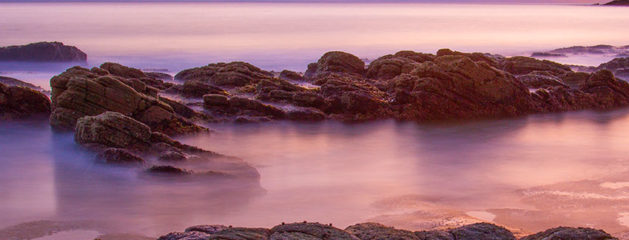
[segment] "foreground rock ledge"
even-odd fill
[[[503,227],[488,223],[478,223],[447,230],[415,231],[402,230],[376,223],[363,223],[350,226],[343,230],[332,226],[318,223],[301,222],[301,223],[281,224],[270,229],[260,228],[247,228],[218,225],[202,225],[190,227],[183,232],[174,232],[162,236],[157,240],[205,240],[214,239],[237,240],[364,240],[515,240],[516,238],[511,232]],[[612,240],[617,239],[601,230],[589,228],[579,228],[559,227],[521,238],[523,240]]]

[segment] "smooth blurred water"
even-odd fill
[[[288,69],[304,71],[308,63],[315,61],[324,53],[331,50],[340,50],[353,53],[362,58],[372,59],[401,50],[412,50],[432,53],[441,48],[450,48],[455,50],[488,52],[506,55],[527,55],[532,52],[576,45],[594,45],[599,44],[628,45],[629,34],[625,26],[629,19],[626,8],[579,5],[533,5],[369,3],[158,3],[0,3],[0,46],[41,41],[58,41],[77,46],[88,54],[89,66],[99,65],[106,60],[141,68],[159,68],[174,73],[186,68],[200,66],[213,62],[243,60],[268,70]],[[24,74],[34,72],[45,72],[49,77],[66,67],[27,67],[0,63],[0,74],[21,77],[47,87],[47,77]],[[596,56],[598,57],[557,59],[563,62],[574,64],[596,65],[609,60],[614,56]]]
[[[306,123],[279,122],[244,125],[213,124],[214,134],[180,138],[183,142],[226,154],[241,157],[259,169],[261,177],[260,185],[234,182],[224,183],[209,180],[187,181],[165,181],[144,177],[139,170],[107,166],[95,163],[92,155],[74,145],[71,134],[52,133],[46,122],[0,123],[0,190],[0,228],[26,221],[45,219],[97,221],[107,231],[140,233],[152,236],[198,224],[220,224],[269,227],[278,223],[307,220],[328,223],[341,227],[364,221],[376,221],[410,229],[424,229],[453,226],[479,221],[493,221],[523,232],[532,232],[559,225],[586,226],[601,228],[614,233],[628,231],[624,218],[629,210],[629,177],[627,173],[629,125],[629,111],[622,110],[604,113],[584,112],[532,116],[524,118],[452,124],[428,125],[387,121],[358,124],[344,124],[336,122]]]

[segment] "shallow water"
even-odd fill
[[[388,121],[354,124],[327,122],[310,124],[282,122],[245,125],[212,125],[215,134],[181,138],[183,142],[241,158],[255,166],[261,173],[260,183],[199,181],[167,181],[146,177],[140,170],[106,166],[95,162],[92,155],[77,147],[70,133],[53,133],[45,120],[24,122],[0,122],[0,228],[28,221],[47,219],[80,222],[80,228],[73,225],[57,236],[126,232],[155,236],[192,225],[209,223],[269,227],[278,223],[308,220],[334,224],[339,227],[363,221],[375,221],[410,229],[428,229],[454,226],[484,220],[505,225],[520,233],[533,232],[559,225],[598,227],[613,233],[629,232],[629,181],[628,166],[629,109],[605,113],[589,112],[541,115],[515,119],[431,125]],[[307,4],[145,3],[123,4],[98,3],[30,4],[0,3],[0,44],[20,44],[44,40],[56,40],[80,47],[89,54],[88,68],[109,60],[144,69],[164,69],[169,73],[218,61],[245,60],[268,70],[291,69],[301,71],[326,51],[335,49],[348,51],[369,59],[406,49],[429,52],[445,47],[460,50],[516,55],[574,45],[627,44],[629,15],[624,8],[539,5],[380,4]],[[48,80],[72,64],[0,63],[0,75],[12,76],[49,88]],[[598,65],[614,56],[581,55],[553,60],[575,64]]]
[[[213,125],[214,134],[181,138],[183,142],[226,154],[241,157],[259,169],[261,177],[260,185],[241,183],[222,183],[206,180],[180,182],[147,178],[137,169],[116,168],[95,163],[92,154],[83,152],[73,144],[71,135],[51,132],[46,122],[4,123],[0,125],[0,149],[3,154],[0,172],[0,227],[39,219],[96,221],[100,232],[129,232],[155,236],[196,224],[209,223],[269,227],[277,223],[308,220],[329,223],[342,227],[359,222],[371,220],[411,229],[425,229],[454,226],[484,220],[503,224],[521,232],[532,232],[558,225],[589,226],[605,229],[614,233],[627,231],[626,216],[629,211],[629,180],[626,163],[629,151],[626,147],[629,130],[629,110],[602,113],[586,112],[532,116],[516,119],[432,125],[387,121],[359,124],[328,122],[307,124],[283,122],[243,125]]]
[[[450,48],[455,50],[488,52],[506,55],[527,55],[532,52],[576,45],[593,45],[600,44],[627,45],[629,37],[626,27],[629,17],[625,8],[575,5],[414,4],[410,3],[386,4],[381,3],[355,4],[330,3],[326,4],[302,3],[0,3],[0,46],[41,41],[58,41],[77,46],[88,54],[88,66],[100,65],[103,61],[113,61],[140,68],[163,69],[175,73],[186,68],[201,66],[212,62],[242,60],[268,70],[288,69],[304,71],[308,63],[316,61],[325,51],[338,50],[350,52],[362,58],[372,59],[401,50],[411,50],[434,53],[441,48]],[[31,81],[48,88],[48,79],[71,64],[50,67],[0,63],[0,74],[14,76]],[[573,64],[597,65],[613,58],[613,56],[574,57],[553,60]]]

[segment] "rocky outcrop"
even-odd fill
[[[629,6],[629,0],[615,0],[610,2],[609,2],[603,5],[614,6]]]
[[[207,129],[198,126],[176,113],[172,106],[160,100],[156,88],[147,85],[136,77],[144,78],[140,72],[113,64],[102,64],[107,69],[99,68],[87,69],[79,67],[71,68],[51,79],[53,111],[50,118],[51,125],[58,129],[74,129],[76,122],[80,117],[97,115],[107,111],[112,111],[122,113],[148,125],[154,131],[159,131],[171,135],[203,131]],[[106,69],[113,70],[113,74]]]
[[[629,53],[629,47],[625,46],[598,45],[597,45],[593,46],[575,46],[563,48],[560,48],[548,51],[540,52],[535,52],[530,56],[535,57],[566,57],[572,55],[615,55],[619,56],[624,55]]]
[[[30,88],[34,90],[39,91],[45,94],[49,94],[50,92],[45,90],[42,88],[33,84],[19,80],[14,78],[2,76],[0,76],[0,84],[4,84],[7,86],[17,86]]]
[[[381,240],[385,239],[408,240],[418,240],[421,238],[411,231],[397,229],[390,227],[377,223],[362,223],[347,227],[345,230],[350,233],[362,240]]]
[[[67,46],[59,42],[39,42],[25,45],[2,47],[0,49],[0,61],[24,61],[47,62],[85,62],[87,59],[87,55],[76,47],[72,46]]]
[[[41,92],[26,87],[18,86],[10,86],[0,83],[0,120],[10,120],[28,118],[26,117],[41,116],[46,117],[50,114],[51,108],[51,103],[49,98]]]
[[[521,238],[521,240],[571,240],[576,239],[599,240],[617,240],[617,238],[613,237],[602,230],[598,230],[590,228],[581,228],[561,227],[557,227],[545,231]]]
[[[145,159],[155,159],[159,161],[163,161],[162,155],[176,154],[181,157],[176,161],[168,161],[170,165],[157,164],[147,169],[149,173],[172,175],[183,175],[228,178],[258,179],[259,175],[257,171],[240,159],[229,157],[180,143],[159,132],[152,132],[149,126],[134,119],[117,112],[105,112],[96,116],[84,116],[77,121],[75,133],[75,141],[80,144],[98,153],[97,157],[107,163],[122,164],[139,164],[156,162]],[[196,169],[192,171],[183,169],[178,166],[190,161],[205,162],[206,169]]]
[[[230,63],[218,63],[212,64],[202,67],[184,70],[175,75],[175,79],[181,81],[187,81],[194,80],[211,84],[218,87],[239,87],[258,82],[263,79],[268,79],[273,77],[272,73],[260,69],[250,64],[242,62],[232,62]]]
[[[611,71],[617,76],[623,78],[627,80],[629,79],[629,57],[625,57],[621,58],[616,58],[606,63],[604,63],[600,65],[595,69],[599,70],[607,70]]]
[[[159,240],[208,239],[228,239],[249,240],[258,239],[281,240],[293,239],[308,240],[387,240],[391,239],[402,240],[516,240],[514,234],[503,227],[488,223],[479,223],[443,230],[418,231],[414,232],[406,230],[397,229],[376,223],[363,223],[352,225],[343,230],[325,224],[302,222],[304,223],[280,224],[270,229],[258,228],[242,228],[219,225],[202,225],[190,227],[183,232],[173,232],[160,237]],[[559,227],[521,238],[523,240],[574,240],[578,239],[599,240],[615,240],[615,238],[601,230],[597,230],[589,228],[575,228]]]
[[[605,110],[629,105],[626,100],[627,85],[606,72],[586,73],[576,73],[568,66],[551,61],[525,57],[505,57],[483,53],[464,53],[441,48],[435,55],[407,51],[403,51],[376,59],[365,68],[364,63],[356,56],[341,52],[330,52],[323,55],[316,63],[310,64],[303,81],[298,73],[287,71],[280,73],[278,79],[269,73],[242,62],[213,64],[200,68],[185,70],[178,74],[179,78],[199,92],[194,95],[205,94],[203,106],[209,114],[220,120],[242,122],[253,122],[284,119],[297,120],[312,120],[333,119],[347,121],[360,121],[392,118],[402,120],[418,121],[457,120],[513,117],[537,113],[590,109]],[[237,84],[226,84],[224,88],[218,88],[217,73],[227,76],[240,76]],[[621,60],[604,66],[624,66]]]

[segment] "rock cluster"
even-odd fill
[[[198,97],[202,95],[206,112],[218,119],[242,122],[272,120],[276,119],[309,120],[336,119],[346,121],[359,121],[389,118],[422,122],[427,121],[496,118],[520,116],[528,114],[588,109],[605,110],[629,105],[629,86],[626,82],[618,80],[612,73],[602,68],[593,73],[576,73],[568,66],[549,61],[526,57],[505,57],[479,53],[462,53],[442,48],[436,55],[406,51],[384,56],[373,61],[368,66],[356,56],[342,52],[327,52],[315,63],[310,64],[304,76],[285,70],[277,76],[246,63],[240,62],[212,64],[204,67],[185,70],[176,75],[175,79],[183,82],[182,90],[187,85],[196,86],[193,96]],[[183,90],[183,95],[192,91]]]
[[[149,126],[152,130],[162,132],[171,135],[205,131],[206,129],[196,125],[188,119],[177,113],[176,108],[181,107],[173,101],[164,102],[158,94],[159,87],[165,85],[162,80],[149,77],[139,70],[126,67],[117,64],[105,63],[99,68],[86,69],[81,67],[73,67],[51,79],[52,95],[51,94],[53,112],[50,117],[50,124],[57,129],[74,129],[76,122],[80,117],[97,115],[107,111],[118,112],[131,117]]]
[[[172,176],[190,175],[195,176],[208,176],[224,178],[235,178],[258,179],[259,175],[256,169],[237,158],[223,156],[219,154],[180,143],[161,133],[152,131],[147,125],[121,113],[108,111],[95,116],[86,116],[79,118],[76,124],[75,137],[76,142],[98,153],[97,157],[100,161],[111,164],[128,165],[138,165],[151,164],[147,159],[152,159],[156,162],[167,165],[155,165],[148,168],[146,173],[160,174]],[[198,162],[204,162],[207,169],[203,171],[196,170],[196,172],[176,167],[191,161]]]
[[[376,223],[362,223],[350,226],[343,230],[325,224],[304,222],[300,223],[282,224],[269,229],[261,228],[244,228],[219,225],[204,225],[189,227],[183,232],[173,232],[162,236],[157,240],[202,240],[219,239],[242,240],[358,240],[478,240],[515,240],[516,238],[510,231],[502,227],[488,223],[478,223],[445,230],[415,231],[402,230]],[[612,240],[617,239],[603,231],[589,228],[577,228],[559,227],[522,238],[524,240],[543,240],[547,239],[562,240],[588,239],[593,240]]]
[[[47,96],[40,92],[27,87],[19,86],[8,86],[0,82],[0,120],[7,120],[22,119],[30,117],[40,116],[45,117],[49,115],[51,110],[51,104],[50,100]]]
[[[57,42],[39,42],[25,45],[16,46],[0,47],[0,61],[24,61],[47,62],[85,62],[87,59],[87,55],[76,47],[64,45],[63,43]]]

